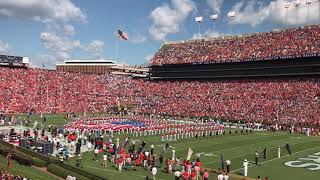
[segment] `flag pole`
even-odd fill
[[[118,60],[119,56],[119,39],[117,34],[116,41],[116,62]]]

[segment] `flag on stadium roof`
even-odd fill
[[[124,40],[128,40],[128,35],[124,32],[122,30],[118,29],[117,35],[118,39]]]

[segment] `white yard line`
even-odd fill
[[[273,161],[281,159],[285,157],[286,157],[296,154],[307,151],[314,149],[318,149],[320,147],[314,147],[312,148],[311,148],[300,151],[293,153],[290,155],[289,154],[281,157],[282,158],[276,158],[265,161],[261,163],[258,164],[263,164]],[[235,172],[244,168],[240,168],[232,171],[230,172]],[[249,167],[256,166],[254,165],[249,165],[251,166],[247,166]]]

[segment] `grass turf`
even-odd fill
[[[29,178],[36,180],[59,180],[59,178],[57,178],[41,171],[32,167],[21,165],[15,161],[13,161],[13,165],[8,171],[7,166],[7,161],[5,157],[1,155],[0,156],[0,169],[8,172],[12,175],[19,175],[24,177]]]

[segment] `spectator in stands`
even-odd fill
[[[316,25],[314,26],[308,26],[301,28],[291,29],[247,35],[236,37],[224,37],[211,40],[193,40],[185,42],[170,43],[163,45],[150,62],[152,65],[167,64],[179,64],[202,63],[217,63],[242,61],[263,60],[279,59],[284,58],[307,56],[320,53],[320,47],[318,39],[320,35],[320,26]]]

